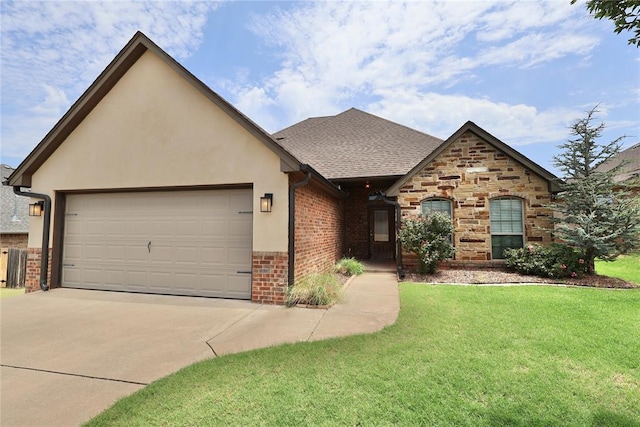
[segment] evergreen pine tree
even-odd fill
[[[597,109],[588,111],[586,118],[576,120],[571,127],[571,138],[559,147],[564,151],[553,158],[555,166],[564,173],[562,186],[562,191],[552,206],[556,213],[554,220],[556,236],[565,243],[583,252],[588,274],[595,274],[595,258],[611,261],[621,254],[640,247],[640,201],[632,196],[624,183],[616,183],[614,178],[625,164],[620,164],[605,172],[595,169],[601,164],[609,160],[620,152],[620,141],[625,137],[620,137],[604,145],[597,143],[605,127],[604,122],[596,126],[592,123]]]

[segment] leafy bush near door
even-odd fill
[[[453,231],[453,225],[450,218],[446,215],[439,212],[431,212],[414,218],[407,218],[403,220],[399,235],[403,250],[417,254],[419,261],[419,272],[430,274],[435,273],[439,264],[446,259],[450,258],[454,255],[455,249],[452,244],[451,239]]]

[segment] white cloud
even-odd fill
[[[445,137],[467,120],[473,119],[522,144],[552,140],[565,135],[567,122],[581,112],[573,108],[549,108],[541,111],[530,105],[511,105],[497,100],[447,94],[443,91],[464,82],[474,82],[490,67],[522,69],[533,67],[572,55],[587,56],[598,43],[598,39],[589,34],[580,18],[585,12],[565,1],[475,2],[435,1],[431,2],[315,2],[262,16],[256,16],[250,28],[267,42],[282,50],[281,69],[265,80],[251,83],[251,87],[261,86],[262,105],[278,105],[282,110],[279,127],[316,115],[333,114],[353,105],[424,130],[438,122],[434,135]],[[234,93],[234,101],[241,103],[252,92],[240,86]],[[535,130],[536,138],[529,136]]]
[[[202,40],[202,32],[209,11],[215,9],[216,3],[207,2],[117,1],[75,2],[71,1],[49,2],[3,1],[1,17],[2,116],[2,155],[20,159],[28,153],[99,74],[133,35],[136,31],[141,30],[176,58],[184,59],[197,49]]]
[[[576,110],[559,108],[540,112],[534,107],[522,104],[516,105],[459,95],[445,95],[434,93],[405,92],[389,94],[381,101],[369,105],[369,111],[380,116],[402,123],[438,137],[447,138],[469,119],[498,138],[511,145],[520,145],[561,140],[566,136],[568,126],[576,117]]]

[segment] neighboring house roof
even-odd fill
[[[623,162],[625,162],[620,171],[613,179],[617,182],[623,182],[635,178],[640,178],[640,143],[635,145],[622,151],[608,161],[600,165],[596,169],[597,171],[604,172],[608,171],[619,165]]]
[[[428,164],[432,161],[450,145],[464,135],[468,131],[472,132],[485,141],[495,147],[500,151],[519,162],[532,171],[548,181],[550,192],[560,192],[559,181],[561,180],[553,174],[540,166],[498,139],[471,121],[468,121],[452,135],[414,167],[391,187],[386,192],[387,196],[397,196],[401,187],[410,179],[422,170]]]
[[[127,44],[92,84],[71,107],[52,129],[18,167],[8,180],[9,185],[31,187],[31,176],[63,142],[117,83],[121,78],[145,52],[152,51],[205,96],[281,158],[281,171],[288,172],[300,170],[301,163],[294,156],[281,146],[265,131],[194,76],[141,32],[137,32]]]
[[[14,194],[12,187],[1,185],[0,192],[0,233],[27,234],[29,230],[29,219],[28,212],[29,198],[20,196]],[[13,173],[14,169],[8,165],[2,164],[0,167],[1,180],[4,181]]]
[[[273,135],[280,144],[303,162],[310,164],[320,173],[331,180],[393,176],[401,176],[409,172],[419,159],[423,159],[441,144],[442,140],[418,131],[357,109],[352,108],[335,116],[313,118],[308,119],[277,132]]]

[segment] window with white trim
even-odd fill
[[[524,245],[524,228],[523,203],[521,199],[517,198],[499,198],[490,200],[490,219],[491,235],[492,259],[505,259],[504,250],[510,248],[522,248]]]

